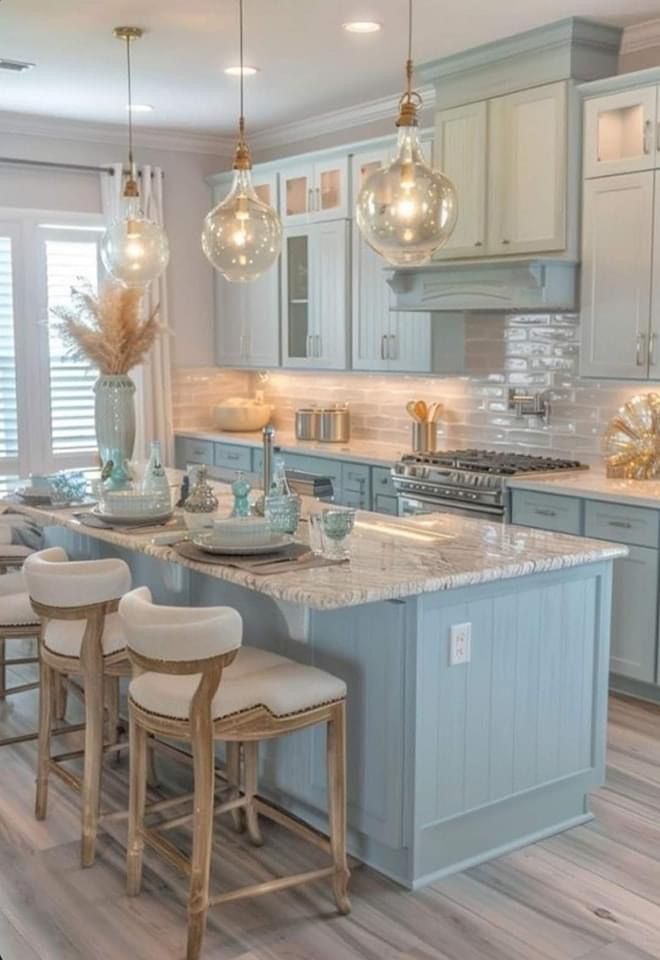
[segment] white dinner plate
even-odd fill
[[[192,537],[192,542],[202,550],[211,554],[233,556],[246,556],[278,553],[293,542],[292,538],[287,535],[275,538],[269,544],[251,545],[242,545],[242,546],[222,544],[213,541],[211,533],[206,535],[196,535]]]
[[[172,510],[158,514],[123,516],[116,514],[106,512],[96,507],[90,512],[94,515],[109,525],[141,526],[156,525],[166,522],[172,515]]]

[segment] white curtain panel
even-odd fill
[[[174,465],[171,358],[166,279],[163,274],[146,291],[144,309],[148,314],[159,304],[159,320],[165,330],[157,339],[144,364],[130,372],[136,384],[136,439],[134,457],[139,461],[147,456],[147,448],[150,440],[160,440],[164,464]],[[164,226],[163,205],[163,176],[161,168],[145,164],[140,173],[139,185],[142,208],[146,217]],[[117,218],[122,210],[123,175],[121,163],[112,163],[113,174],[101,173],[101,189],[103,212],[108,222]]]

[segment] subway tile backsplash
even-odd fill
[[[411,397],[442,401],[445,410],[439,427],[442,444],[508,449],[578,458],[593,465],[601,459],[601,440],[608,421],[628,398],[641,391],[660,389],[660,384],[585,380],[578,378],[579,320],[575,314],[498,315],[469,316],[466,330],[467,374],[453,378],[355,373],[310,373],[275,370],[262,374],[217,369],[175,369],[174,422],[178,429],[213,427],[212,404],[229,395],[251,395],[262,389],[266,399],[275,406],[275,426],[292,433],[296,407],[347,401],[351,405],[353,437],[409,444],[410,421],[404,406]],[[548,391],[553,410],[548,423],[534,417],[517,418],[507,407],[509,387]]]

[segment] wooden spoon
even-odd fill
[[[418,420],[416,409],[416,401],[410,399],[406,404],[406,409],[408,413],[413,420]]]
[[[427,421],[431,423],[435,423],[439,418],[442,411],[442,404],[439,402],[434,402],[429,405],[427,413]]]
[[[427,406],[424,400],[418,400],[415,404],[415,410],[417,418],[420,422],[426,421],[427,417]]]

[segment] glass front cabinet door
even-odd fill
[[[328,369],[345,369],[347,361],[346,341],[347,307],[346,286],[348,245],[347,238],[348,224],[344,219],[285,229],[282,257],[282,352],[283,366],[295,368]]]
[[[280,183],[280,206],[283,223],[286,227],[319,221],[344,218],[348,215],[347,181],[348,161],[344,156],[334,159],[292,165],[282,171]]]
[[[657,106],[657,86],[647,86],[585,100],[584,174],[588,179],[607,175],[639,172],[657,167],[660,156],[658,137]]]

